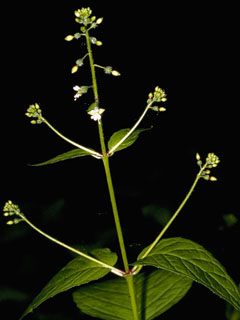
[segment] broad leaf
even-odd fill
[[[138,129],[133,132],[126,140],[117,147],[114,151],[119,151],[126,148],[130,146],[136,141],[139,136],[140,133],[144,131],[149,130],[149,128],[145,129]],[[127,129],[122,129],[118,131],[113,134],[108,142],[108,149],[110,150],[121,141],[130,130],[129,128],[125,128]]]
[[[51,164],[65,160],[70,159],[71,159],[84,156],[91,155],[90,153],[84,150],[78,148],[59,155],[51,159],[37,164],[33,164],[32,166],[42,166]]]
[[[41,304],[48,299],[53,297],[58,294],[74,287],[82,285],[101,278],[110,272],[110,269],[102,267],[98,264],[94,262],[83,257],[79,256],[71,261],[53,277],[32,302],[21,317],[20,320],[29,313],[31,312]],[[106,248],[107,249],[96,249],[91,252],[91,255],[104,262],[112,266],[116,263],[117,259],[117,255]]]
[[[192,283],[191,279],[163,270],[157,270],[149,274],[145,273],[142,273],[134,277],[134,281],[138,306],[139,320],[149,320],[153,319],[170,308],[180,300],[181,300],[190,288]],[[80,288],[73,293],[74,300],[80,310],[92,317],[109,320],[133,320],[131,305],[129,296],[127,283],[125,279],[121,278],[114,279],[103,282],[98,282]]]
[[[170,238],[160,241],[159,243],[150,253],[146,258],[141,259],[134,263],[135,265],[152,266],[170,271],[177,274],[186,276],[193,280],[198,282],[210,289],[213,292],[230,303],[232,305],[238,310],[240,310],[240,293],[237,287],[222,265],[205,249],[195,242],[181,238]]]

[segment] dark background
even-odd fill
[[[29,104],[39,102],[45,117],[66,136],[84,145],[100,150],[96,123],[90,121],[85,109],[94,101],[91,92],[74,103],[73,85],[88,85],[91,81],[87,64],[72,76],[71,69],[77,59],[85,55],[86,47],[83,41],[65,42],[64,37],[79,31],[79,25],[74,22],[74,10],[89,5],[97,17],[105,17],[102,25],[91,33],[104,43],[102,47],[93,47],[95,62],[104,66],[110,65],[121,73],[121,77],[114,78],[97,71],[101,105],[106,109],[103,119],[106,142],[114,131],[132,126],[145,107],[148,94],[158,85],[166,90],[169,99],[165,104],[167,112],[159,114],[150,111],[141,126],[154,128],[142,134],[137,142],[130,148],[118,153],[110,159],[114,184],[130,261],[134,261],[139,251],[151,242],[161,229],[159,222],[142,214],[144,206],[154,205],[168,217],[175,211],[187,192],[198,170],[195,159],[196,151],[205,158],[208,152],[214,152],[221,158],[221,164],[213,173],[219,180],[215,183],[201,181],[180,216],[165,237],[179,236],[191,239],[205,246],[226,268],[236,282],[240,283],[239,264],[239,190],[238,148],[239,144],[238,83],[239,65],[238,61],[236,8],[230,5],[188,4],[151,1],[133,6],[121,1],[75,1],[59,3],[54,7],[38,1],[33,3],[2,7],[2,78],[1,175],[2,189],[0,201],[1,207],[9,198],[18,204],[31,221],[50,234],[70,244],[84,247],[105,246],[118,251],[110,205],[101,161],[86,157],[50,166],[35,168],[28,165],[46,160],[56,155],[72,149],[66,142],[62,141],[45,126],[31,126],[29,119],[24,115]],[[5,218],[0,218],[1,257],[0,301],[2,314],[8,314],[8,319],[16,319],[51,277],[72,258],[71,254],[49,242],[23,224],[11,227],[5,226]],[[172,319],[181,314],[187,319],[212,318],[225,319],[226,303],[201,286],[194,284],[187,296],[171,310],[161,316],[162,320]],[[65,293],[44,304],[25,319],[85,319],[74,306],[70,293]],[[235,223],[227,222],[230,214],[237,218]]]

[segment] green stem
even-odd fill
[[[133,317],[134,320],[138,320],[139,319],[138,314],[137,304],[135,292],[134,288],[133,275],[130,275],[125,278],[126,279],[129,291],[131,303],[132,307]]]
[[[109,159],[107,153],[104,139],[103,128],[101,118],[98,122],[99,135],[102,153],[102,158],[106,176],[109,193],[112,206],[113,213],[119,244],[122,258],[124,267],[125,273],[129,273],[129,267],[127,255],[121,226],[117,206],[111,175],[109,163]],[[94,96],[97,103],[99,103],[99,99],[97,85],[94,62],[92,53],[90,40],[88,30],[86,33],[86,39],[89,56],[90,67],[92,76],[92,80]],[[137,306],[132,275],[127,275],[126,279],[128,286],[132,308],[134,320],[138,320]]]
[[[57,244],[79,255],[98,264],[103,267],[110,269],[111,271],[112,272],[120,276],[123,276],[123,272],[120,270],[105,263],[86,254],[64,243],[49,235],[41,230],[29,221],[24,215],[17,213],[26,223],[36,231],[48,239]]]
[[[99,153],[95,151],[81,145],[73,141],[66,137],[53,127],[46,119],[42,117],[41,120],[52,130],[60,137],[64,140],[80,149],[81,149],[89,153],[93,156],[99,159],[103,156]]]
[[[89,58],[90,66],[92,77],[93,90],[96,103],[97,102],[99,102],[98,91],[97,85],[96,76],[95,70],[93,57],[92,52],[90,39],[88,31],[86,31],[86,40],[88,52]]]
[[[110,155],[125,141],[135,130],[143,119],[147,112],[151,106],[153,102],[150,102],[146,107],[142,114],[134,125],[124,137],[111,149],[108,152],[109,156]]]
[[[100,143],[103,157],[107,156],[106,146],[105,145],[104,136],[102,123],[101,118],[98,122],[98,127],[99,133]]]
[[[109,159],[107,156],[103,157],[103,162],[107,181],[110,198],[112,206],[113,213],[117,234],[119,243],[123,262],[124,267],[126,274],[129,270],[129,266],[125,247],[123,235],[118,212],[115,195],[112,181],[110,169],[109,164]]]

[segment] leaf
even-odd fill
[[[138,260],[134,265],[152,266],[173,272],[179,275],[184,275],[205,286],[220,297],[226,300],[238,310],[240,310],[240,293],[236,285],[224,268],[208,251],[198,244],[189,240],[181,238],[171,238],[160,241],[159,243],[149,254],[146,258]]]
[[[114,150],[114,152],[119,151],[123,149],[127,148],[133,144],[137,139],[138,138],[140,133],[144,131],[149,130],[149,128],[145,129],[141,128],[143,129],[138,129],[133,132],[127,139]],[[125,128],[127,129],[122,129],[118,131],[113,134],[108,142],[108,149],[111,150],[117,143],[121,141],[124,137],[130,130],[129,128]]]
[[[141,273],[134,277],[134,281],[136,292],[137,301],[139,309],[139,320],[149,320],[153,319],[167,310],[183,298],[191,286],[192,280],[164,270],[158,270],[150,273]],[[127,284],[126,280],[122,278],[102,282],[98,282],[80,288],[73,293],[73,298],[78,307],[82,312],[87,314],[92,317],[109,320],[133,320],[133,318]]]
[[[21,317],[20,320],[24,318],[27,314],[31,312],[41,304],[48,299],[51,298],[60,293],[68,290],[76,286],[79,286],[101,278],[110,272],[110,269],[99,266],[100,265],[96,263],[83,257],[79,256],[71,261],[54,276],[31,303]],[[110,249],[104,248],[106,249],[96,249],[91,251],[92,256],[112,266],[116,263],[117,259],[117,255],[109,250]]]
[[[84,150],[78,148],[59,155],[49,160],[43,162],[41,163],[31,165],[34,166],[42,166],[55,163],[58,162],[69,159],[71,159],[84,156],[91,155],[90,153]]]

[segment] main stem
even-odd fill
[[[97,85],[96,76],[95,70],[93,57],[91,48],[91,44],[89,34],[87,30],[86,33],[86,40],[88,52],[89,58],[90,66],[92,77],[93,90],[95,99],[95,102],[99,102],[98,91]]]
[[[109,159],[106,155],[103,159],[104,168],[105,170],[108,187],[113,212],[116,229],[119,243],[123,262],[125,272],[128,273],[129,269],[129,267],[125,246],[122,231],[121,225],[118,212],[115,195],[112,181],[110,169],[109,164]]]
[[[104,138],[102,123],[101,118],[98,122],[98,127],[101,147],[102,153],[102,158],[106,176],[110,198],[112,206],[113,213],[117,234],[120,248],[124,267],[126,274],[129,272],[129,267],[127,255],[119,216],[117,206],[111,175],[109,163],[109,158],[107,154],[106,149]],[[91,70],[92,77],[93,89],[95,100],[95,102],[99,103],[99,99],[97,85],[95,70],[94,62],[92,53],[90,40],[88,30],[86,33],[86,39],[89,57],[90,66]],[[133,315],[134,320],[138,320],[137,304],[134,286],[133,279],[133,275],[126,275],[126,279],[128,287],[131,303]]]

